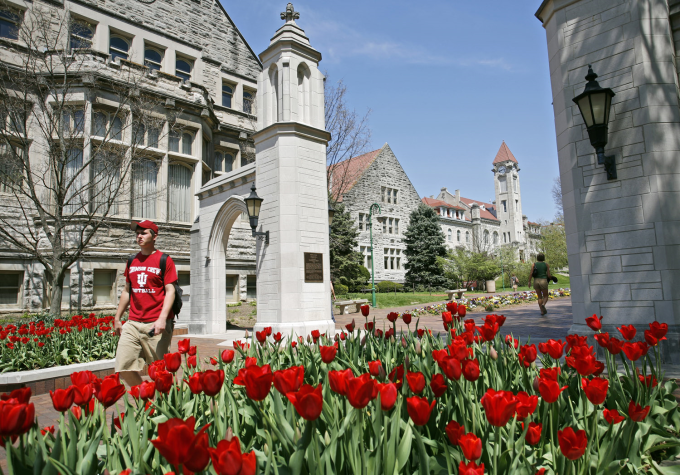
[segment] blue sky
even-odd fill
[[[493,0],[482,2],[468,0],[424,1],[345,0],[341,1],[298,1],[293,4],[301,16],[297,22],[323,57],[320,69],[327,72],[331,81],[343,79],[347,86],[349,106],[362,113],[371,108],[372,150],[389,143],[421,197],[438,194],[440,188],[459,189],[464,197],[492,201],[494,197],[491,163],[504,139],[519,162],[523,210],[530,220],[552,219],[555,211],[550,191],[558,168],[545,31],[534,15],[541,0]],[[278,16],[287,2],[280,0],[222,0],[223,5],[256,54],[264,50],[273,34],[283,23]]]

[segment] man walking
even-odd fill
[[[117,348],[115,369],[130,387],[142,383],[141,373],[145,365],[162,358],[168,351],[172,338],[174,317],[172,310],[175,294],[173,283],[178,279],[175,264],[168,255],[166,259],[164,276],[161,271],[161,262],[163,254],[154,247],[158,232],[158,226],[150,220],[131,223],[131,227],[136,233],[136,241],[141,250],[135,257],[128,261],[125,272],[126,284],[121,296],[114,320],[114,329],[120,337]],[[129,319],[125,325],[121,325],[121,317],[130,305]]]

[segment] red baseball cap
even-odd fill
[[[158,226],[153,222],[149,220],[141,220],[143,221],[135,222],[136,221],[131,222],[131,227],[130,225],[131,230],[136,231],[138,226],[139,227],[144,229],[148,229],[153,230],[155,234],[158,234]]]

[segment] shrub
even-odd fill
[[[334,288],[336,296],[343,295],[347,294],[349,290],[347,286],[343,284],[339,283],[334,283]]]
[[[389,281],[383,281],[376,284],[377,291],[381,293],[393,292],[397,291],[398,292],[403,292],[403,285],[401,284]]]

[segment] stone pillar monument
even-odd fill
[[[286,22],[274,35],[268,48],[260,54],[263,67],[258,83],[258,131],[254,136],[256,151],[256,182],[258,194],[263,200],[259,222],[260,231],[269,231],[269,244],[258,240],[257,271],[257,296],[258,316],[255,331],[270,326],[286,335],[292,332],[305,336],[313,330],[335,332],[335,325],[331,318],[328,203],[326,168],[326,147],[331,135],[325,130],[323,76],[317,68],[322,55],[312,47],[305,33],[295,22],[300,16],[289,3],[280,18]]]
[[[665,362],[680,363],[680,293],[676,285],[680,283],[680,176],[680,110],[678,100],[677,46],[680,39],[676,2],[661,0],[586,1],[544,0],[536,14],[546,30],[569,263],[574,320],[571,331],[588,334],[584,319],[592,314],[603,315],[604,330],[618,334],[616,327],[625,324],[638,324],[638,339],[649,322],[656,321],[669,324],[668,341],[662,343]],[[571,100],[583,91],[588,64],[592,64],[601,86],[616,91],[612,103],[606,154],[615,156],[618,179],[608,181],[603,166],[599,165],[578,108]]]

